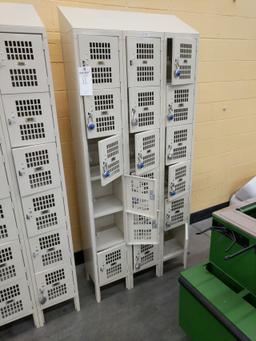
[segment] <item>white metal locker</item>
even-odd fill
[[[1,145],[0,148],[0,176],[1,182],[0,195],[0,199],[8,197],[10,195],[9,191],[9,187],[5,169],[3,157],[1,153]]]
[[[92,71],[92,77],[93,89],[97,90],[96,89],[120,87],[119,64],[119,54],[118,39],[117,37],[103,36],[97,36],[79,35],[79,50],[80,60],[81,66],[90,66]]]
[[[1,199],[0,202],[0,243],[4,243],[12,240],[17,239],[18,235],[17,227],[11,200],[10,198],[5,198],[7,199]]]
[[[54,129],[53,128],[52,112],[50,100],[48,93],[39,93],[35,94],[23,94],[7,95],[3,96],[3,105],[12,147],[16,147],[51,142],[55,141]]]
[[[157,244],[159,241],[159,234],[158,223],[157,219],[153,219],[142,215],[127,213],[127,238],[126,242],[131,245],[148,244]]]
[[[111,137],[104,139],[98,142],[99,157],[100,169],[101,185],[104,186],[121,176],[123,173],[123,164],[122,143],[122,139],[120,135],[116,135]]]
[[[1,53],[0,68],[0,87],[2,94],[37,92],[41,92],[48,91],[48,84],[44,54],[42,36],[38,34],[14,34],[0,33],[0,49]]]
[[[144,173],[144,172],[148,172],[152,170],[157,167],[158,167],[159,163],[159,129],[147,131],[135,134],[135,155],[136,171],[136,175],[140,175]]]
[[[179,85],[183,84],[194,83],[195,71],[196,42],[195,39],[174,38],[172,44],[172,66],[173,64],[172,73],[172,85]]]
[[[130,128],[130,132],[138,132],[151,129],[158,128],[160,124],[160,87],[147,87],[145,88],[135,87],[129,89],[129,112]]]
[[[65,300],[67,300],[73,297],[74,293],[72,274],[72,270],[70,266],[62,265],[54,268],[48,271],[41,272],[36,275],[36,279],[38,290],[38,297],[39,303],[43,309],[59,303]]]
[[[61,189],[58,188],[23,198],[22,202],[27,231],[29,237],[35,236],[42,233],[50,232],[57,228],[64,227],[66,223],[66,216],[64,208],[63,198]]]
[[[133,248],[133,272],[137,272],[150,267],[156,265],[156,264],[158,260],[158,246],[153,244],[149,245],[134,245]]]
[[[126,212],[128,213],[139,214],[144,215],[151,218],[156,219],[157,215],[157,201],[158,201],[156,193],[157,191],[157,183],[154,179],[144,178],[136,176],[124,176],[125,185],[126,191],[125,196],[126,194]]]
[[[30,195],[36,193],[40,191],[47,190],[59,186],[60,182],[60,178],[59,169],[56,146],[54,142],[49,144],[44,144],[35,146],[20,148],[13,149],[13,154],[14,160],[21,196],[25,196]]]
[[[183,125],[185,126],[173,127],[167,127],[166,130],[166,165],[170,165],[179,162],[184,161],[191,158],[192,146],[192,137],[193,125]]]
[[[160,43],[160,38],[131,37],[127,37],[127,58],[128,80],[128,87],[143,86],[160,86],[160,58],[161,54]]]
[[[119,245],[97,253],[98,265],[98,269],[99,281],[101,286],[124,277],[127,275],[128,268],[127,263],[127,246],[123,243]]]
[[[32,305],[30,297],[29,290],[25,279],[22,281],[18,280],[14,280],[5,284],[0,286],[0,325],[15,320],[31,313]]]
[[[168,167],[168,200],[176,199],[180,196],[185,194],[185,193],[189,192],[190,186],[190,174],[191,170],[190,167],[190,163],[191,162],[188,161],[179,163],[176,164]]]
[[[187,222],[188,216],[189,214],[188,209],[189,211],[189,206],[188,202],[189,200],[188,195],[185,195],[170,202],[170,201],[166,200],[165,203],[165,229],[168,230],[174,228]]]
[[[70,261],[69,248],[67,237],[65,229],[60,229],[53,232],[45,234],[40,235],[36,237],[30,239],[30,243],[31,253],[32,254],[35,273],[41,272],[62,264],[70,265]]]
[[[102,137],[116,134],[120,132],[121,128],[121,106],[120,89],[116,88],[111,89],[94,90],[93,96],[88,96],[84,97],[85,114],[87,131],[87,136],[89,139],[92,138]]]
[[[194,96],[193,89],[194,91],[193,85],[186,85],[184,86],[177,86],[173,87],[169,86],[167,88],[167,106],[168,110],[167,115],[167,125],[172,126],[187,124],[191,124],[193,119]]]
[[[19,240],[8,243],[0,244],[0,286],[14,279],[17,280],[23,278],[25,278],[23,258],[21,253]]]

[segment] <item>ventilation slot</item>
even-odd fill
[[[92,80],[93,84],[112,83],[112,68],[110,67],[92,67]]]
[[[0,309],[2,319],[5,319],[9,317],[22,311],[23,311],[23,304],[21,300],[15,302],[11,302],[6,306]]]
[[[147,150],[153,147],[155,147],[155,135],[149,135],[151,136],[147,136],[143,138],[143,150]]]
[[[138,66],[137,69],[137,81],[140,82],[144,82],[153,81],[154,79],[154,67],[152,66]]]
[[[187,153],[187,149],[186,146],[184,146],[182,147],[174,148],[172,158],[174,160],[182,158],[185,158]]]
[[[65,273],[64,269],[61,269],[54,271],[45,275],[45,277],[46,285],[50,285],[54,283],[56,283],[64,279],[65,279]]]
[[[39,238],[39,242],[40,248],[41,250],[46,249],[53,247],[57,245],[60,245],[60,238],[59,233],[55,233],[57,234],[54,234],[42,237]]]
[[[190,79],[191,77],[191,66],[189,65],[181,65],[180,68],[181,72],[180,79]]]
[[[13,87],[23,87],[38,86],[38,82],[36,73],[36,69],[11,69],[9,70],[12,84]]]
[[[116,264],[112,266],[111,267],[111,268],[106,269],[106,274],[107,278],[110,278],[116,276],[121,273],[122,273],[122,265],[120,264]]]
[[[89,43],[90,51],[90,59],[93,60],[110,60],[111,58],[111,47],[109,42],[91,42]]]
[[[178,213],[172,216],[171,219],[171,223],[174,223],[172,224],[182,222],[184,221],[184,216],[183,212],[179,213]]]
[[[149,253],[141,257],[140,265],[142,266],[147,264],[153,261],[154,259],[154,253],[152,252],[150,253]]]
[[[137,59],[142,59],[144,60],[149,59],[153,59],[154,57],[154,46],[153,44],[141,43],[137,43],[136,46]]]
[[[112,143],[107,145],[107,158],[109,158],[110,159],[119,154],[119,148],[118,141],[116,141]]]
[[[44,165],[49,164],[49,159],[48,150],[40,150],[33,152],[25,153],[25,156],[27,168],[33,168]]]
[[[39,172],[34,174],[30,174],[29,177],[30,188],[32,189],[36,188],[41,187],[52,184],[52,180],[51,171],[46,171],[42,172]]]
[[[61,261],[63,260],[62,251],[60,250],[55,250],[57,251],[52,251],[47,253],[46,255],[42,255],[42,260],[43,266],[47,266]]]
[[[34,210],[35,212],[40,211],[42,211],[50,208],[55,207],[55,201],[54,194],[48,194],[50,195],[46,195],[38,197],[33,198],[33,204]]]
[[[187,167],[185,166],[184,166],[177,168],[175,171],[175,178],[176,180],[180,178],[185,177],[187,172]]]
[[[9,60],[34,60],[34,54],[31,41],[5,41],[5,46],[7,58]]]
[[[97,132],[110,131],[115,129],[115,117],[113,116],[106,116],[104,117],[97,117],[96,120],[96,124]]]
[[[105,258],[106,264],[111,264],[121,259],[121,250],[118,250],[111,252],[105,255]]]
[[[95,95],[94,97],[94,101],[95,111],[99,111],[106,110],[114,109],[114,98],[113,94],[105,94],[101,95]]]
[[[10,279],[15,277],[16,276],[16,272],[15,267],[14,265],[9,265],[11,266],[7,266],[2,268],[0,266],[0,282],[3,282],[7,280],[11,280]]]
[[[143,112],[138,114],[138,126],[140,127],[144,127],[152,125],[154,125],[155,121],[155,117],[154,112]]]
[[[19,126],[20,128],[21,139],[24,141],[38,139],[45,138],[45,133],[44,124],[42,123],[31,123],[29,124],[24,124]]]
[[[37,231],[38,230],[42,230],[42,229],[50,227],[55,226],[58,224],[58,220],[57,215],[56,213],[50,213],[36,218]]]
[[[41,103],[40,99],[28,99],[26,100],[17,100],[15,101],[16,109],[18,117],[25,117],[38,116],[42,115],[42,112]]]
[[[154,92],[152,91],[148,91],[150,92],[139,92],[138,95],[138,106],[141,107],[149,106],[154,105]]]
[[[143,253],[147,251],[150,250],[154,247],[151,243],[150,245],[142,245],[140,246],[142,254]]]
[[[174,134],[174,143],[177,143],[187,141],[187,129],[185,129],[183,130],[175,131]]]
[[[8,248],[1,249],[0,252],[0,264],[2,264],[9,261],[13,259],[13,255],[12,252],[11,247],[6,247]]]
[[[2,240],[6,238],[8,238],[8,232],[7,227],[4,223],[3,225],[0,225],[0,240]]]
[[[143,162],[145,167],[147,167],[151,165],[154,165],[155,163],[155,153],[151,153],[149,154],[148,154],[144,156],[143,157]]]
[[[174,120],[175,122],[182,121],[186,121],[188,118],[188,108],[178,108],[180,109],[175,109],[174,112]]]
[[[3,219],[4,218],[4,214],[2,205],[0,203],[0,219]]]
[[[188,102],[189,100],[189,89],[176,89],[174,92],[174,103],[181,103]]]
[[[8,301],[20,295],[20,291],[19,286],[17,283],[16,285],[0,290],[0,303]]]
[[[171,206],[171,210],[174,211],[178,210],[182,208],[184,208],[184,199],[182,198],[183,199],[176,200],[172,202]]]
[[[48,296],[49,300],[52,300],[60,296],[67,294],[67,287],[65,283],[63,284],[62,284],[48,290]]]
[[[192,57],[192,44],[187,44],[184,43],[180,44],[180,58],[187,59],[191,59]]]
[[[137,240],[142,240],[140,239],[146,240],[150,240],[151,238],[151,229],[135,229],[134,232],[134,239]]]

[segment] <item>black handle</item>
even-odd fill
[[[196,235],[200,235],[205,233],[209,231],[217,231],[224,234],[228,231],[227,230],[225,227],[221,227],[214,226],[207,228],[206,229],[196,233]]]

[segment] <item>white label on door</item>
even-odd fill
[[[92,75],[92,71],[90,66],[87,66],[83,67],[78,67],[79,82],[80,90],[80,96],[92,96],[93,94]]]

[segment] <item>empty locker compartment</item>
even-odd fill
[[[168,195],[168,200],[176,199],[177,198],[184,194],[189,192],[190,186],[191,164],[189,160],[185,162],[178,163],[176,164],[168,167],[168,172],[166,172],[168,175],[168,189],[167,187]]]
[[[187,254],[188,240],[188,232],[187,225],[182,225],[172,229],[165,233],[164,248],[164,254],[163,258],[164,262],[178,257],[183,256],[185,259],[186,252]]]
[[[58,229],[53,232],[34,237],[29,239],[30,245],[35,274],[36,273],[47,270],[55,266],[62,264],[71,265],[70,261],[69,246],[67,236],[66,229]]]
[[[64,207],[63,197],[61,189],[58,188],[36,194],[23,198],[22,201],[23,211],[25,219],[27,232],[29,237],[52,231],[57,228],[64,227],[66,223],[66,215]]]
[[[8,180],[7,179],[5,167],[3,157],[1,153],[1,144],[0,146],[0,176],[1,182],[0,195],[0,199],[8,197],[10,195],[9,190]]]
[[[167,38],[167,82],[176,85],[187,84],[194,83],[196,62],[195,55],[196,57],[196,40],[187,38]]]
[[[91,66],[93,90],[105,88],[116,88],[120,87],[119,55],[119,42],[117,37],[103,36],[97,36],[79,35],[78,41],[79,47],[79,57],[81,66]]]
[[[128,87],[149,86],[160,86],[160,65],[161,55],[160,38],[131,37],[127,37],[127,59]]]
[[[98,269],[98,273],[100,286],[104,285],[122,278],[126,277],[128,272],[127,257],[127,246],[123,243],[116,246],[97,253]]]
[[[0,49],[1,53],[0,70],[0,88],[2,94],[20,93],[47,92],[48,90],[48,83],[45,65],[46,65],[45,61],[42,36],[38,34],[14,34],[0,33]]]
[[[14,280],[3,285],[0,285],[0,325],[7,323],[27,315],[31,314],[32,310],[32,303],[30,297],[29,290],[27,285],[27,281],[25,279],[21,281],[19,280]]]
[[[131,245],[150,244],[157,244],[159,241],[159,231],[158,220],[147,217],[143,215],[127,213],[126,215],[127,223],[127,236],[126,240],[127,244]]]
[[[185,161],[191,158],[192,148],[192,137],[193,125],[183,125],[185,126],[173,127],[167,127],[166,130],[166,165],[170,165],[178,162]]]
[[[186,124],[191,124],[193,120],[194,104],[193,106],[194,100],[194,89],[193,85],[186,85],[184,86],[177,86],[173,87],[169,86],[167,88],[167,122],[166,120],[168,126],[174,126]]]
[[[188,221],[189,213],[189,199],[188,195],[186,195],[171,201],[166,200],[165,203],[165,230],[168,230],[174,228],[183,224],[187,222]]]
[[[150,244],[152,245],[134,245],[133,248],[133,270],[135,273],[150,267],[155,266],[158,261],[158,246],[156,245]]]
[[[146,87],[144,88],[136,87],[129,89],[129,111],[130,131],[131,133],[158,128],[160,124],[160,87]]]
[[[88,139],[113,135],[119,133],[121,129],[121,107],[120,88],[114,88],[110,89],[95,90],[92,96],[88,96],[84,97],[85,115],[85,123],[87,130],[87,135]]]
[[[46,144],[28,147],[21,148],[17,148],[13,150],[13,154],[14,160],[21,196],[25,196],[33,194],[41,191],[50,189],[56,187],[60,186],[60,176],[59,169],[56,146],[54,142],[50,144]]]
[[[55,267],[50,270],[41,272],[36,275],[36,280],[38,291],[38,300],[40,305],[42,309],[44,309],[51,306],[72,298],[74,295],[72,271],[71,267],[64,265]]]
[[[0,202],[0,244],[5,243],[18,238],[18,232],[15,218],[11,200],[10,198],[5,198],[7,199],[1,199]]]
[[[35,94],[23,94],[7,95],[3,96],[3,105],[9,134],[12,147],[16,147],[50,142],[54,142],[55,139],[52,116],[52,111],[50,99],[48,93],[37,93]]]

